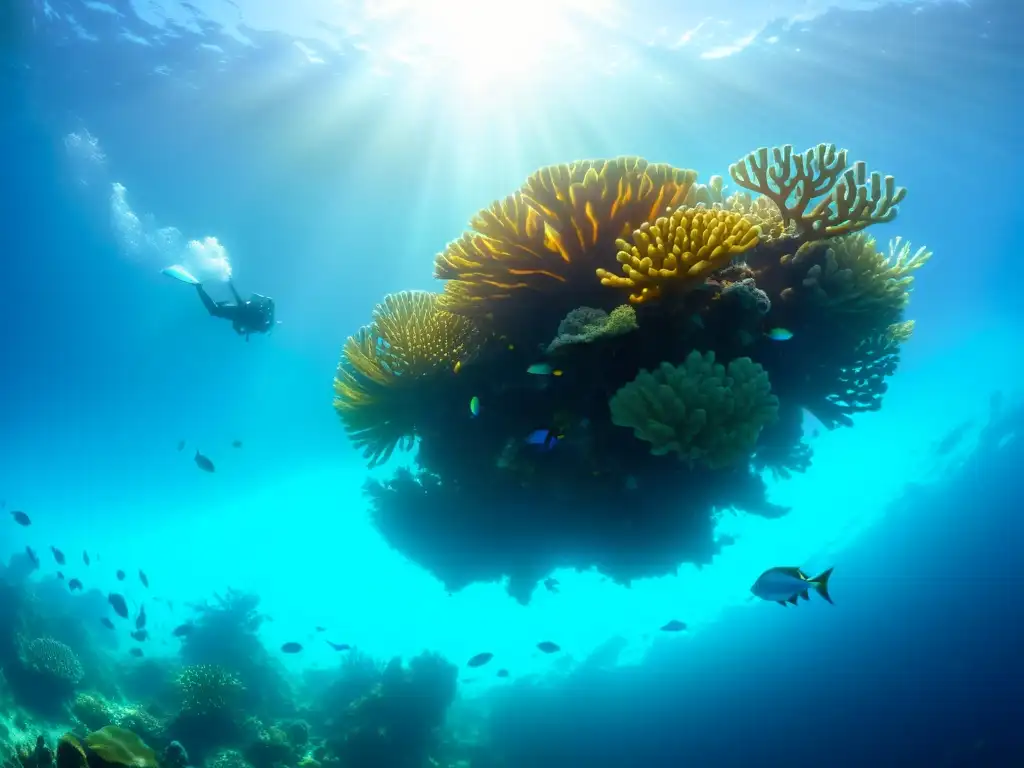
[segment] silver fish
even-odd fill
[[[829,603],[833,603],[828,591],[828,582],[834,568],[829,568],[817,577],[810,578],[798,567],[774,567],[761,574],[751,588],[752,594],[759,598],[777,602],[785,607],[786,603],[797,605],[799,597],[809,601],[809,590],[813,589]]]

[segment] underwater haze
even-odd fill
[[[746,0],[715,4],[686,0],[290,0],[7,0],[0,11],[0,671],[0,765],[4,768],[383,768],[1024,765],[1023,562],[1024,304],[1015,273],[1021,213],[1024,6],[1010,0]],[[751,587],[775,567],[790,581],[782,596]]]

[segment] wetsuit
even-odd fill
[[[233,328],[237,334],[246,336],[247,342],[251,333],[265,333],[274,326],[274,303],[272,299],[254,293],[248,300],[244,301],[231,281],[228,285],[234,297],[234,301],[215,302],[206,292],[200,283],[196,285],[197,291],[204,306],[211,316],[231,320]]]

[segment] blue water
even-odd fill
[[[1024,8],[1013,2],[738,2],[719,12],[700,2],[490,3],[320,3],[13,0],[0,14],[0,261],[0,499],[32,516],[31,528],[0,527],[0,558],[34,547],[44,560],[27,589],[55,582],[50,544],[70,554],[65,573],[102,592],[120,588],[134,607],[156,593],[178,606],[149,602],[151,626],[165,633],[188,616],[185,605],[233,588],[258,595],[269,621],[258,636],[293,678],[339,664],[313,626],[380,659],[433,650],[459,666],[459,697],[448,712],[453,734],[508,766],[1009,766],[1023,763],[1020,562],[1024,307],[1015,277],[1020,211]],[[584,158],[634,154],[712,175],[760,145],[837,143],[910,190],[896,221],[870,230],[881,243],[898,235],[936,254],[918,274],[908,314],[917,324],[880,412],[856,416],[853,429],[806,430],[816,455],[810,471],[771,485],[771,499],[793,510],[779,521],[727,516],[722,530],[737,539],[707,567],[618,586],[595,571],[558,570],[559,594],[539,589],[524,607],[499,583],[476,583],[456,593],[388,544],[370,523],[362,482],[410,462],[408,453],[370,472],[332,413],[332,381],[342,345],[388,292],[437,288],[431,261],[479,209],[510,193],[537,167]],[[272,294],[281,326],[247,342],[205,313],[190,289],[158,273],[191,240],[201,241],[193,256],[215,273],[225,252],[240,292]],[[796,610],[747,601],[750,583],[770,565],[835,566],[832,607],[813,597]],[[497,659],[481,671],[465,667],[465,659],[486,649]],[[657,628],[673,617],[687,622],[687,632],[668,636]],[[118,664],[132,665],[124,639],[107,649]],[[196,470],[196,449],[216,462],[215,475]],[[147,654],[171,658],[177,647],[150,643]],[[563,653],[540,654],[539,640],[556,640]],[[308,646],[301,655],[277,653],[290,640]],[[99,563],[80,565],[79,551],[99,553]],[[133,576],[142,567],[152,583],[148,593]],[[515,672],[505,680],[493,676],[497,663]],[[230,297],[214,279],[210,294]]]

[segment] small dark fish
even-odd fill
[[[136,629],[140,630],[144,628],[146,623],[146,614],[145,610],[144,605],[141,605],[135,623]]]
[[[285,642],[281,647],[281,651],[284,653],[293,654],[298,653],[302,651],[302,645],[296,642]]]
[[[558,587],[559,587],[560,582],[556,579],[548,577],[543,583],[546,589],[551,592],[557,594],[559,591]]]
[[[111,630],[116,629],[113,623],[108,617],[104,617],[99,620],[103,626]]]
[[[327,640],[325,641],[334,651],[341,651],[350,650],[351,648],[350,644],[340,643],[335,643],[331,641]]]
[[[186,444],[185,440],[180,440],[177,445],[177,449],[179,452],[183,450]]]
[[[326,631],[325,627],[320,626],[316,626],[315,629],[316,632],[322,632]]]
[[[242,448],[242,444],[243,445],[241,440],[236,439],[232,442],[232,446],[237,449]]]
[[[682,631],[687,629],[687,625],[681,621],[673,619],[660,628],[661,631],[674,632]]]
[[[215,469],[213,462],[208,458],[204,456],[197,450],[194,459],[195,462],[198,467],[205,472],[214,473]]]
[[[123,581],[125,578],[125,572],[122,570],[118,570],[116,573],[116,577],[119,581]]]
[[[499,669],[497,673],[497,677],[504,678],[510,677],[509,676],[509,671],[506,669]]]
[[[116,593],[110,593],[108,596],[108,602],[111,606],[116,614],[122,618],[127,619],[129,615],[127,604],[124,597]]]
[[[149,582],[148,578],[144,572],[140,568],[139,572],[139,576],[140,580],[144,587],[149,588]]]
[[[134,657],[139,658],[143,657],[143,652],[141,648],[133,647],[129,650],[129,654]]]
[[[538,643],[536,647],[545,654],[551,654],[560,651],[560,646],[550,641],[545,641]]]
[[[473,667],[479,667],[488,663],[494,656],[494,654],[489,652],[484,652],[476,655],[469,659],[466,666]]]
[[[30,561],[35,569],[39,568],[41,564],[38,556],[35,552],[30,546],[26,546],[25,551]]]
[[[88,553],[85,551],[83,551],[83,561],[86,566],[90,566],[90,559]]]
[[[148,631],[145,629],[138,629],[132,632],[130,636],[135,640],[139,642],[144,642],[148,637]]]
[[[185,637],[191,634],[194,628],[194,625],[190,623],[186,623],[178,626],[172,632],[173,637]]]
[[[81,591],[83,588],[83,584],[78,578],[73,578],[68,581],[68,585],[69,591]]]
[[[57,571],[56,575],[58,579],[63,581],[65,578],[63,572]]]
[[[64,554],[60,550],[55,547],[51,545],[51,551],[55,560],[57,564],[62,565],[66,564],[66,559]]]
[[[17,524],[26,527],[31,526],[31,521],[27,514],[22,511],[12,510],[10,514]]]

